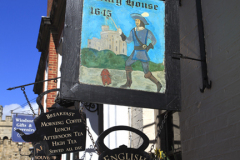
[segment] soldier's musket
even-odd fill
[[[118,28],[113,19],[112,18],[111,16],[110,18],[114,24],[117,30],[118,30]],[[106,18],[109,19],[109,17]]]

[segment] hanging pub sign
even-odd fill
[[[21,137],[19,133],[15,131],[19,129],[20,130],[24,132],[24,133],[29,135],[30,134],[34,133],[36,129],[35,127],[34,120],[36,117],[37,116],[30,115],[14,114],[13,117],[12,134],[12,141],[17,142],[25,142]]]
[[[150,156],[147,152],[143,151],[148,147],[149,143],[149,139],[148,138],[144,133],[137,129],[126,126],[115,126],[104,131],[98,138],[96,144],[98,148],[98,149],[101,153],[100,157],[99,155],[99,160],[142,160],[150,160]],[[142,145],[138,148],[137,149],[131,148],[126,147],[128,146],[123,145],[118,148],[111,150],[104,144],[104,138],[110,133],[114,131],[119,131],[117,130],[122,130],[131,131],[139,135],[143,140],[143,141]]]
[[[180,62],[171,58],[173,53],[179,53],[178,12],[178,2],[174,0],[163,1],[155,0],[93,0],[89,1],[85,0],[66,0],[66,5],[65,22],[63,36],[63,44],[62,53],[63,53],[61,81],[61,99],[79,100],[89,102],[121,105],[171,110],[180,110]]]
[[[27,135],[23,132],[19,130],[15,130],[21,134],[22,139],[28,142],[39,142],[41,145],[45,154],[48,156],[57,155],[61,154],[66,153],[81,151],[85,150],[86,138],[86,117],[84,113],[80,114],[78,110],[60,109],[56,109],[46,113],[42,113],[39,117],[36,118],[34,122],[36,127],[36,131],[33,134]]]
[[[45,154],[43,150],[43,146],[39,143],[38,143],[34,145],[34,160],[50,160],[50,157]]]

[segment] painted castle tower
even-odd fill
[[[98,50],[98,51],[103,50],[109,50],[113,51],[116,55],[123,54],[123,55],[127,55],[127,46],[126,42],[122,41],[122,40],[119,34],[118,29],[117,31],[109,30],[109,26],[105,25],[102,26],[102,31],[100,32],[101,38],[101,39],[94,37],[92,39],[88,39],[88,48],[92,48]]]

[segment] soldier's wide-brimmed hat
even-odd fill
[[[149,25],[147,21],[141,14],[140,14],[135,13],[131,14],[131,16],[134,20],[137,19],[141,20],[145,25]]]

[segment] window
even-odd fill
[[[111,49],[111,45],[109,45],[109,49]]]
[[[8,139],[8,137],[6,136],[4,136],[3,139],[4,140]]]
[[[116,46],[116,50],[117,52],[117,48]]]

